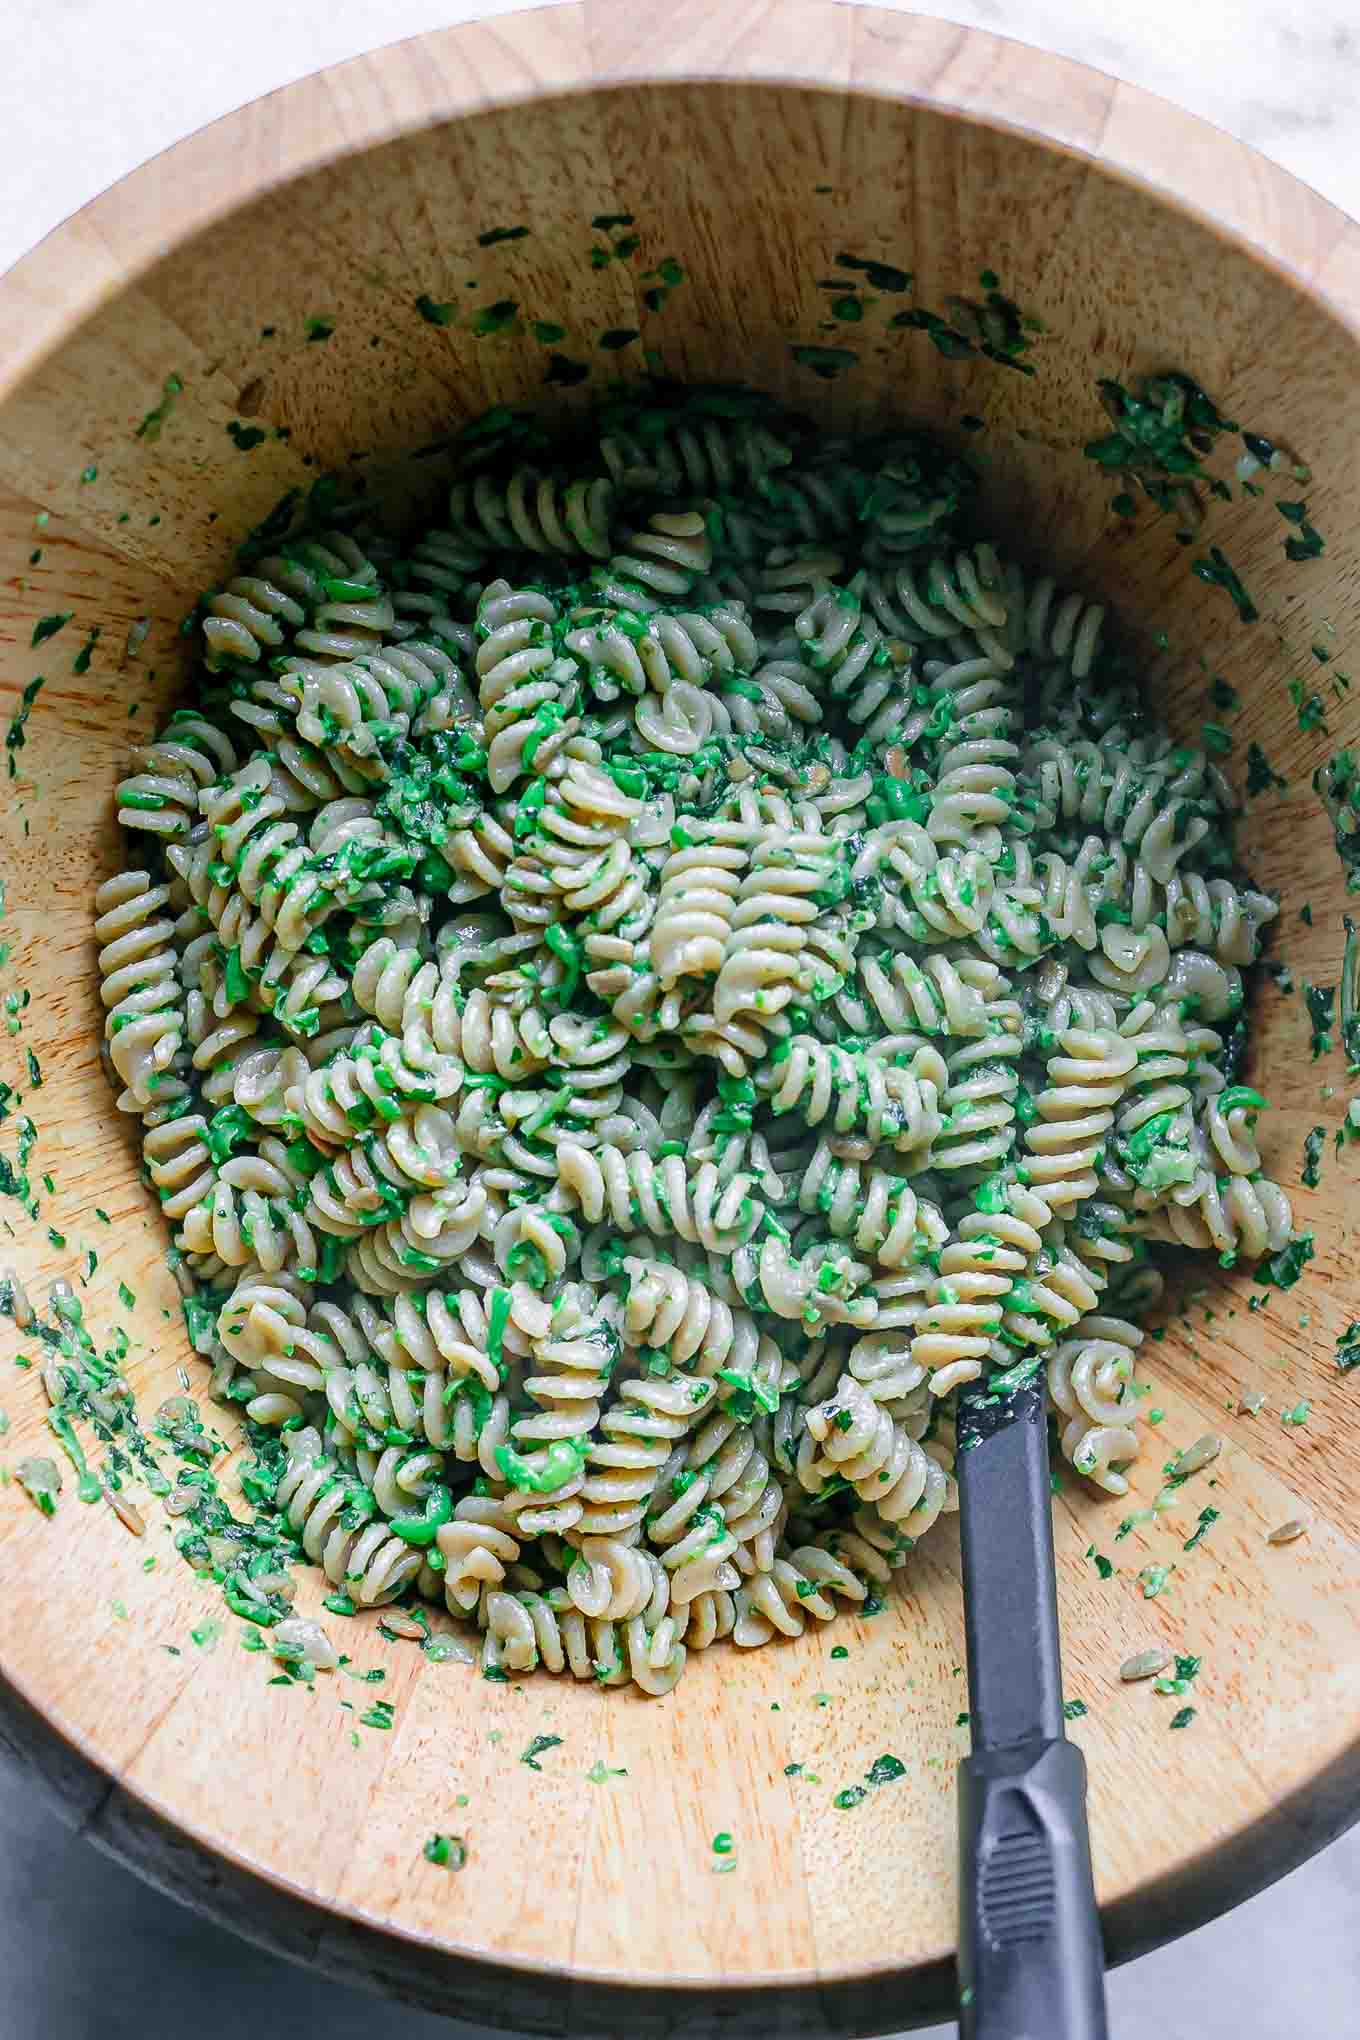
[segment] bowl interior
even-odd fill
[[[1254,745],[1280,780],[1249,800],[1240,840],[1254,877],[1284,896],[1276,948],[1298,985],[1339,983],[1347,879],[1310,775],[1360,732],[1360,691],[1341,684],[1360,652],[1360,485],[1346,424],[1360,377],[1354,337],[1294,281],[1187,211],[1040,138],[864,91],[678,82],[566,94],[427,128],[346,157],[240,208],[130,280],[10,387],[0,408],[0,528],[7,562],[0,681],[6,717],[41,673],[0,811],[5,992],[21,995],[0,1064],[34,1121],[35,1218],[6,1196],[0,1252],[35,1294],[71,1275],[99,1344],[128,1329],[128,1375],[148,1409],[194,1375],[157,1215],[100,1070],[90,895],[121,858],[110,795],[130,741],[172,703],[185,675],[184,612],[282,496],[340,468],[401,509],[437,513],[455,430],[494,403],[568,412],[610,380],[665,374],[769,389],[839,431],[896,420],[929,424],[983,463],[987,524],[1023,563],[1117,607],[1155,699],[1179,734],[1228,721],[1227,776],[1242,791]],[[342,1643],[395,1707],[389,1733],[356,1726],[373,1693],[346,1678],[284,1690],[179,1560],[157,1504],[137,1540],[103,1507],[81,1508],[70,1477],[54,1523],[10,1487],[0,1498],[0,1662],[7,1680],[133,1793],[209,1849],[305,1897],[429,1944],[521,1968],[661,1985],[825,1981],[939,1965],[953,1946],[954,1763],[966,1744],[956,1540],[947,1522],[915,1553],[882,1613],[752,1654],[713,1650],[660,1705],[540,1676],[496,1686],[351,1622]],[[1228,1449],[1175,1508],[1116,1537],[1162,1484],[1155,1439],[1122,1505],[1065,1485],[1056,1503],[1068,1689],[1086,1700],[1096,1875],[1126,1946],[1154,1932],[1219,1850],[1260,1851],[1264,1821],[1324,1773],[1345,1780],[1360,1707],[1353,1399],[1334,1350],[1357,1308],[1349,1155],[1330,1152],[1346,1093],[1340,1052],[1314,1063],[1304,999],[1260,984],[1245,1076],[1273,1102],[1264,1149],[1317,1247],[1300,1283],[1251,1312],[1249,1273],[1196,1266],[1194,1308],[1170,1318],[1148,1364],[1168,1455],[1211,1428]],[[1082,451],[1109,429],[1096,382],[1173,368],[1190,373],[1228,413],[1312,470],[1291,490],[1327,541],[1321,558],[1288,561],[1277,490],[1211,501],[1202,543],[1178,544],[1173,516],[1112,514],[1118,482]],[[1119,1661],[1154,1640],[1203,1657],[1192,1733],[1168,1734],[1170,1704],[1118,1685]],[[32,1343],[0,1327],[5,1462],[49,1447]],[[1033,375],[939,339],[994,290],[1042,324],[1022,330]],[[886,1751],[907,1763],[907,1777],[853,1812],[832,1800]],[[1191,571],[1218,544],[1260,612],[1245,626],[1229,594]],[[464,1833],[472,1860],[456,1883],[420,1855],[432,1831]],[[1329,1133],[1321,1186],[1297,1188],[1305,1135],[1318,1123]],[[1317,1518],[1305,1544],[1267,1549],[1264,1533],[1305,1505]],[[1145,1602],[1134,1577],[1149,1561],[1175,1565],[1173,1592]],[[537,1771],[518,1760],[537,1733],[562,1737]],[[1195,1551],[1184,1548],[1206,1504],[1224,1518]],[[1241,698],[1226,719],[1206,699],[1217,675]],[[30,648],[39,620],[70,611],[61,633]],[[737,1839],[733,1875],[710,1848],[720,1830]],[[1259,1417],[1235,1413],[1242,1389],[1267,1392]],[[1291,680],[1326,709],[1307,729]],[[1306,1426],[1279,1421],[1306,1396]]]

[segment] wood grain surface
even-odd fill
[[[32,1169],[56,1188],[0,1248],[34,1291],[100,1254],[82,1299],[96,1333],[127,1323],[137,1395],[153,1409],[188,1359],[159,1223],[100,1071],[90,894],[119,858],[110,794],[132,729],[147,730],[184,678],[180,616],[284,490],[356,461],[378,495],[437,505],[447,436],[490,402],[577,403],[582,393],[545,389],[542,344],[424,321],[414,302],[517,303],[525,317],[560,320],[599,384],[640,373],[645,345],[675,374],[763,384],[836,428],[906,416],[952,431],[976,413],[995,527],[1017,551],[1119,605],[1176,728],[1197,731],[1211,672],[1241,692],[1230,775],[1257,741],[1289,786],[1253,801],[1243,836],[1257,876],[1284,894],[1280,944],[1298,981],[1337,983],[1345,880],[1309,774],[1340,743],[1360,741],[1360,688],[1335,701],[1330,677],[1360,661],[1359,232],[1312,193],[1205,123],[1081,67],[948,24],[847,6],[682,0],[664,17],[594,0],[423,38],[337,68],[244,109],[160,157],[58,231],[0,284],[0,722],[38,672],[46,675],[0,813],[7,988],[33,992],[0,1064],[40,1128]],[[749,1655],[716,1648],[659,1704],[537,1677],[498,1687],[352,1622],[342,1646],[386,1677],[392,1732],[350,1732],[371,1691],[344,1679],[274,1689],[229,1620],[214,1649],[189,1640],[219,1603],[176,1558],[158,1506],[139,1542],[103,1507],[81,1508],[69,1479],[56,1522],[0,1490],[0,1652],[6,1740],[97,1840],[177,1894],[290,1953],[463,2015],[540,2032],[814,2033],[907,2026],[941,2013],[953,1950],[954,1765],[966,1742],[956,1543],[947,1524],[918,1551],[883,1614]],[[1205,1298],[1154,1347],[1146,1370],[1164,1411],[1125,1506],[1065,1486],[1055,1505],[1068,1688],[1091,1711],[1073,1727],[1091,1762],[1094,1857],[1112,1957],[1152,1944],[1279,1874],[1355,1816],[1360,1780],[1360,1388],[1336,1370],[1335,1339],[1360,1312],[1359,1164],[1329,1144],[1321,1188],[1296,1194],[1318,1250],[1299,1287],[1250,1314],[1247,1276],[1196,1269]],[[1190,370],[1235,416],[1306,458],[1325,557],[1291,566],[1271,501],[1214,505],[1214,530],[1263,611],[1244,629],[1223,592],[1196,581],[1166,519],[1121,525],[1082,444],[1106,429],[1094,380],[1170,366]],[[1336,1126],[1346,1102],[1341,1056],[1313,1064],[1302,1000],[1263,987],[1248,1076],[1273,1099],[1267,1162],[1293,1188],[1310,1125]],[[1043,323],[1031,379],[984,360],[952,361],[887,316],[976,291],[984,268]],[[845,250],[913,271],[916,288],[829,332],[821,279]],[[1150,1641],[1203,1656],[1191,1729],[1170,1733],[1172,1703],[1118,1682],[1119,1661]],[[0,1324],[4,1465],[50,1445],[37,1375],[13,1367],[24,1341]],[[1227,1448],[1173,1510],[1115,1542],[1118,1520],[1158,1491],[1163,1458],[1212,1428]],[[641,255],[590,268],[593,215],[632,212]],[[908,1775],[849,1812],[831,1800],[887,1751]],[[826,383],[793,360],[790,342],[855,346],[854,368]],[[639,273],[671,254],[688,273],[658,312],[645,307]],[[420,1856],[435,1829],[467,1836],[469,1867],[453,1877]],[[1300,733],[1286,682],[1323,688],[1329,730]],[[172,372],[185,387],[157,440],[136,433]],[[286,432],[242,454],[226,430],[236,418]],[[1149,1561],[1175,1565],[1167,1593],[1145,1601],[1134,1576]],[[536,1773],[518,1760],[536,1732],[562,1737]],[[1304,1509],[1309,1535],[1277,1549],[1266,1532]],[[711,1836],[733,1834],[736,1870],[716,1876]],[[65,631],[31,650],[36,620],[69,609]],[[637,345],[602,354],[599,331],[637,327]],[[1182,1549],[1206,1504],[1222,1513],[1198,1549]],[[479,233],[517,223],[529,236],[482,248]],[[94,624],[102,631],[85,675],[72,656]],[[1260,1415],[1234,1414],[1241,1389],[1262,1388]],[[21,1051],[33,1048],[44,1084],[29,1092]],[[1280,1422],[1306,1396],[1306,1427]]]

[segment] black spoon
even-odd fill
[[[1107,2040],[1102,1947],[1093,1886],[1086,1812],[1086,1767],[1081,1753],[1065,1736],[1056,1598],[1045,1399],[1041,1376],[999,1397],[988,1396],[985,1377],[962,1392],[958,1419],[958,1460],[972,1753],[960,1769],[959,2007],[961,2040]]]

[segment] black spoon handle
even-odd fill
[[[1085,1762],[1076,1746],[1062,1738],[976,1753],[963,1761],[960,1779],[960,2029],[962,2040],[1107,2040],[1102,1954],[1087,1836]]]
[[[1031,1382],[998,1403],[979,1388],[960,1399],[958,1460],[973,1754],[961,1766],[959,1983],[961,2040],[1107,2040],[1102,1951],[1089,1852],[1084,1758],[1064,1735],[1045,1410],[1042,1389]]]

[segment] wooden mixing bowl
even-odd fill
[[[543,381],[549,354],[526,321],[559,320],[595,384],[641,371],[644,345],[679,375],[764,385],[838,427],[895,416],[957,428],[976,413],[997,529],[1020,554],[1117,603],[1145,644],[1153,690],[1179,729],[1197,732],[1211,672],[1243,697],[1227,769],[1239,784],[1251,741],[1289,783],[1252,800],[1243,838],[1257,876],[1285,896],[1278,940],[1298,982],[1338,983],[1346,880],[1309,775],[1360,728],[1360,686],[1339,700],[1331,677],[1359,661],[1360,232],[1311,192],[1203,122],[1078,66],[940,22],[851,6],[682,0],[666,14],[591,0],[414,40],[271,95],[166,153],[56,232],[0,284],[0,709],[42,673],[1,816],[6,989],[33,994],[0,1058],[37,1122],[38,1223],[5,1198],[0,1249],[35,1293],[99,1255],[81,1299],[97,1335],[128,1324],[136,1392],[154,1408],[188,1360],[159,1223],[101,1071],[90,895],[120,858],[110,795],[129,740],[172,701],[186,665],[179,619],[280,495],[333,466],[428,446],[493,401],[579,402]],[[172,1893],[287,1953],[467,2017],[539,2031],[805,2033],[912,2025],[946,2008],[954,1942],[954,1764],[966,1741],[956,1540],[947,1522],[913,1557],[884,1613],[749,1655],[715,1649],[660,1703],[536,1677],[500,1686],[338,1621],[358,1665],[385,1669],[392,1731],[349,1733],[373,1691],[340,1678],[283,1690],[228,1623],[215,1651],[190,1642],[221,1603],[175,1556],[157,1503],[140,1542],[104,1506],[80,1507],[70,1475],[55,1522],[0,1491],[2,1730],[91,1838]],[[1095,1862],[1112,1959],[1197,1923],[1295,1864],[1354,1817],[1360,1785],[1360,1388],[1336,1367],[1335,1342],[1359,1311],[1353,1149],[1334,1160],[1329,1138],[1321,1187],[1296,1199],[1318,1249],[1299,1286],[1249,1313],[1250,1276],[1196,1268],[1213,1311],[1174,1319],[1145,1368],[1164,1412],[1124,1506],[1065,1485],[1055,1503],[1068,1690],[1085,1700]],[[1168,517],[1111,515],[1115,481],[1081,454],[1106,429],[1095,378],[1185,368],[1235,416],[1312,463],[1305,495],[1326,554],[1294,565],[1271,497],[1212,504],[1214,529],[1263,614],[1244,628],[1224,592],[1193,577]],[[1312,1063],[1303,1000],[1262,985],[1248,1074],[1274,1101],[1267,1160],[1293,1190],[1307,1130],[1343,1113],[1342,1057]],[[983,269],[1043,322],[1032,378],[887,324],[895,309],[977,294]],[[1126,1655],[1154,1640],[1203,1657],[1189,1730],[1169,1731],[1176,1702],[1118,1682]],[[5,1464],[50,1444],[39,1381],[0,1326]],[[884,291],[858,324],[827,321],[825,278],[845,252],[914,272],[914,295]],[[1119,1519],[1158,1490],[1161,1458],[1211,1429],[1227,1447],[1167,1513],[1116,1541]],[[591,268],[592,217],[632,213],[642,252]],[[832,1796],[889,1751],[907,1775],[847,1811]],[[432,1830],[464,1833],[471,1860],[457,1877],[421,1859]],[[1330,732],[1301,732],[1287,682],[1323,690]],[[825,381],[789,345],[852,346],[855,363]],[[671,255],[687,274],[654,311],[640,273]],[[479,333],[473,307],[516,302],[526,330]],[[1145,1601],[1138,1568],[1175,1561],[1168,1591]],[[1307,1510],[1307,1537],[1271,1547],[1270,1528]],[[537,1732],[563,1738],[533,1770],[518,1759]],[[36,621],[68,610],[74,620],[31,650]],[[1206,1505],[1221,1516],[1193,1551],[1183,1549]],[[420,297],[459,309],[447,326],[420,315]],[[1239,1390],[1266,1390],[1259,1415],[1235,1415]],[[601,351],[600,332],[636,328],[642,340]],[[172,374],[184,389],[140,437]],[[243,451],[233,420],[268,435]]]

